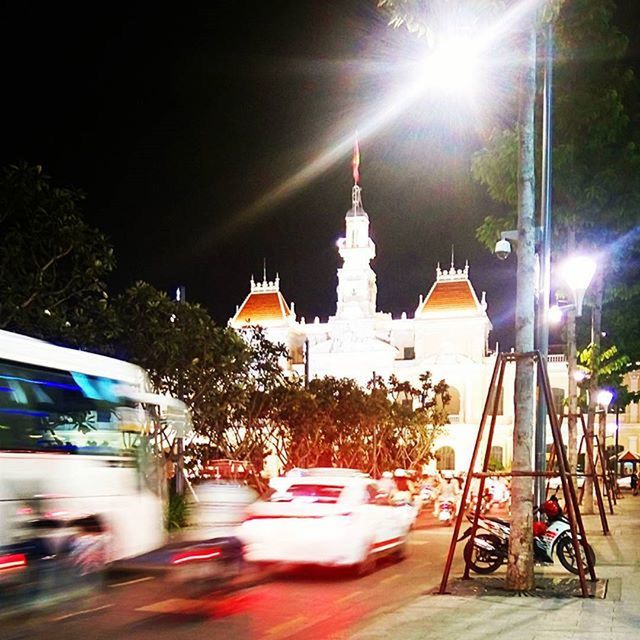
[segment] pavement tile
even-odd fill
[[[350,636],[351,640],[373,640],[395,638],[406,640],[496,640],[634,640],[640,636],[640,545],[636,542],[640,533],[640,499],[635,500],[629,496],[617,504],[616,515],[607,516],[612,535],[603,536],[598,515],[584,516],[589,541],[595,549],[597,558],[596,571],[600,586],[607,578],[606,591],[602,587],[596,599],[584,599],[577,597],[550,598],[536,592],[535,597],[516,597],[512,595],[423,596],[397,610],[375,618],[369,626]],[[561,574],[556,567],[549,567],[537,574],[545,579],[566,578],[567,574]]]
[[[532,640],[557,640],[561,637],[564,640],[572,640],[575,636],[575,632],[571,632],[567,633],[563,632],[561,636],[557,630],[546,630],[544,631],[536,631],[532,637]]]

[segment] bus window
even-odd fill
[[[55,451],[80,454],[113,455],[132,453],[140,443],[140,437],[149,427],[147,414],[140,405],[121,399],[119,395],[120,383],[114,380],[67,371],[48,369],[0,360],[0,451]]]

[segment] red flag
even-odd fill
[[[359,172],[360,158],[360,153],[359,148],[358,139],[356,138],[354,146],[352,162],[353,174],[354,183],[359,185],[360,176]]]

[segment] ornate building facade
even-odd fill
[[[496,357],[488,348],[491,326],[485,292],[479,298],[471,282],[469,264],[459,269],[452,263],[447,270],[436,265],[435,280],[415,308],[396,317],[377,309],[377,278],[371,264],[376,254],[376,247],[369,234],[370,219],[363,207],[361,187],[357,183],[353,186],[351,207],[345,215],[345,236],[337,242],[341,264],[337,270],[337,297],[335,313],[322,323],[318,317],[311,322],[297,316],[293,302],[289,305],[281,292],[279,276],[270,282],[264,275],[262,283],[251,279],[250,291],[229,322],[230,327],[238,329],[259,324],[271,340],[286,345],[291,357],[282,367],[299,375],[349,377],[364,385],[376,374],[387,378],[392,374],[417,386],[421,374],[430,371],[435,382],[443,378],[450,387],[449,424],[436,444],[437,466],[443,469],[467,470]],[[510,465],[512,445],[514,367],[509,367],[505,375],[503,399],[493,444],[492,458],[506,466]],[[564,356],[549,356],[549,371],[551,383],[558,400],[566,394],[567,368]]]

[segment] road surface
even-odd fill
[[[3,625],[2,640],[119,640],[193,640],[197,638],[227,638],[235,640],[280,640],[286,638],[311,640],[335,637],[348,638],[350,633],[384,611],[395,608],[423,593],[432,591],[439,585],[452,531],[452,527],[443,527],[429,515],[421,517],[416,528],[410,535],[408,558],[403,561],[381,560],[372,574],[356,579],[343,572],[320,569],[285,569],[261,574],[244,584],[222,590],[207,589],[196,591],[191,587],[172,583],[156,576],[138,573],[111,577],[103,592],[66,605]],[[459,558],[455,566],[458,576],[462,569]]]

